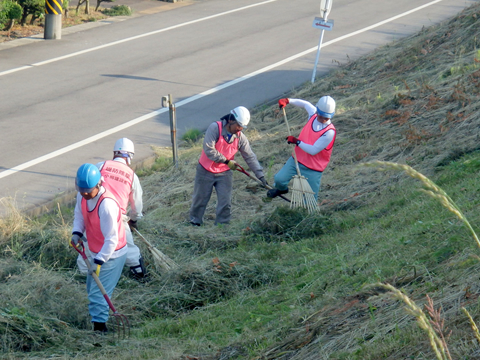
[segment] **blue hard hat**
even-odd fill
[[[95,187],[100,183],[101,177],[100,170],[96,166],[92,164],[87,163],[82,165],[81,165],[77,171],[76,180],[76,187],[77,191],[84,193],[88,193],[92,192]]]

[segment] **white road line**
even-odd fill
[[[269,0],[262,2],[231,10],[184,23],[165,28],[131,37],[120,40],[95,47],[72,53],[62,56],[39,62],[29,65],[0,72],[0,76],[1,76],[28,69],[48,64],[66,59],[112,46],[127,42],[149,36],[168,31],[186,26],[218,17],[226,15],[254,7],[274,2],[279,0]]]
[[[66,153],[70,151],[115,133],[168,111],[168,109],[162,108],[113,128],[58,150],[10,169],[0,172],[0,179],[20,171]],[[181,101],[175,104],[177,108],[224,89],[249,79],[253,77],[313,52],[317,50],[317,46],[312,48],[246,75]],[[443,0],[436,0],[383,21],[354,32],[345,35],[327,42],[322,45],[324,47],[372,29],[437,3]]]

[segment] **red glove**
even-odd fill
[[[287,98],[283,98],[278,101],[279,107],[280,109],[284,108],[288,103],[289,105],[289,99]]]
[[[288,136],[286,139],[289,144],[294,144],[298,145],[300,142],[296,137],[292,136]]]

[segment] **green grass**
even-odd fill
[[[186,142],[188,146],[189,145],[192,145],[196,143],[201,137],[202,136],[202,132],[200,130],[196,129],[189,129],[185,131],[185,132],[182,136],[182,140]]]
[[[103,13],[108,16],[130,16],[132,15],[132,11],[130,7],[126,5],[115,5],[110,8],[106,8],[102,10]]]
[[[185,290],[165,279],[157,298],[144,299],[154,317],[142,319],[142,324],[134,333],[134,341],[149,341],[159,337],[172,344],[182,343],[177,349],[186,354],[205,354],[237,343],[239,352],[245,354],[242,358],[251,358],[280,343],[292,333],[292,329],[315,325],[320,316],[306,320],[320,310],[343,306],[349,296],[365,294],[365,286],[379,281],[391,282],[395,279],[411,277],[411,281],[405,284],[412,294],[439,293],[448,282],[447,278],[461,278],[464,272],[478,266],[478,260],[469,256],[479,252],[466,228],[434,199],[420,192],[421,183],[405,177],[404,181],[381,191],[368,207],[313,216],[303,212],[280,207],[267,218],[251,225],[234,248],[208,249],[197,261],[205,267],[196,274],[189,270],[178,282]],[[414,323],[404,324],[388,335],[379,324],[383,316],[382,309],[375,301],[369,303],[362,316],[366,318],[362,326],[372,334],[353,341],[357,345],[354,351],[332,351],[329,358],[356,359],[380,359],[408,346],[424,348],[423,335]],[[480,153],[473,153],[437,171],[436,177],[447,192],[458,195],[458,203],[466,205],[464,210],[474,224],[478,219],[475,200],[473,205],[466,200],[478,190],[477,169]],[[39,233],[29,231],[7,245],[17,259],[23,259],[48,266],[54,259],[42,262],[33,250],[49,245],[42,238],[51,238],[52,230],[45,225]],[[16,323],[30,322],[29,328],[35,329],[44,321],[37,312],[13,305],[3,309],[5,319],[15,318]],[[182,293],[189,293],[203,281],[203,286],[212,287],[219,280],[218,289],[222,291],[216,295],[211,287],[204,299],[197,293],[195,301],[188,300]],[[15,274],[25,270],[12,264],[4,273]],[[59,223],[58,214],[42,218],[49,223]],[[220,272],[211,271],[213,258],[218,258]],[[480,315],[480,309],[472,308],[473,315]],[[72,266],[59,262],[58,269]],[[461,334],[469,334],[468,328],[464,326]],[[177,287],[176,292],[169,292],[169,286]],[[128,289],[129,284],[118,285],[122,289]],[[162,311],[163,306],[171,307],[168,312]],[[328,316],[333,325],[336,317]],[[396,313],[403,311],[397,306]]]
[[[257,288],[246,288],[230,299],[184,314],[180,318],[155,320],[149,323],[142,332],[142,337],[171,336],[189,341],[185,351],[190,353],[201,352],[211,346],[223,347],[240,341],[251,357],[277,342],[317,309],[327,306],[332,300],[363,292],[364,285],[380,281],[387,281],[404,276],[435,274],[435,281],[421,280],[410,285],[412,289],[420,288],[423,293],[437,292],[443,286],[437,280],[451,275],[479,262],[465,255],[479,252],[467,230],[445,209],[433,199],[419,192],[420,184],[408,179],[400,187],[383,191],[376,201],[371,203],[368,210],[364,209],[330,214],[330,221],[322,226],[322,236],[314,236],[306,227],[294,231],[289,224],[313,221],[318,225],[319,219],[300,212],[283,209],[274,212],[277,223],[282,223],[286,231],[273,231],[267,238],[253,230],[234,249],[216,254],[221,259],[254,259],[258,262],[271,264],[280,274],[278,279]],[[423,335],[412,325],[397,330],[378,346],[369,341],[361,341],[361,346],[353,353],[340,353],[331,357],[350,359],[381,358],[409,344],[421,347]],[[476,190],[475,174],[469,166],[459,167],[457,162],[445,167],[437,176],[442,179],[446,192],[462,188],[461,194],[468,194]],[[474,154],[462,160],[462,164],[471,164],[480,159],[480,154]],[[456,173],[451,182],[447,177],[454,169]],[[459,265],[445,266],[449,261]],[[478,220],[478,215],[472,213],[473,218]],[[474,209],[467,205],[466,211]],[[264,231],[269,233],[269,228],[264,227]]]

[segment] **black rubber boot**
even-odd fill
[[[93,323],[94,329],[92,330],[97,331],[103,333],[107,333],[108,331],[107,326],[106,328],[106,323],[94,322]]]
[[[272,198],[274,198],[280,195],[288,193],[288,189],[284,190],[281,190],[274,188],[267,191],[267,197]]]
[[[140,257],[139,260],[139,265],[131,267],[130,266],[130,271],[132,275],[135,279],[140,279],[144,278],[147,274],[146,267],[145,268],[143,257]]]

